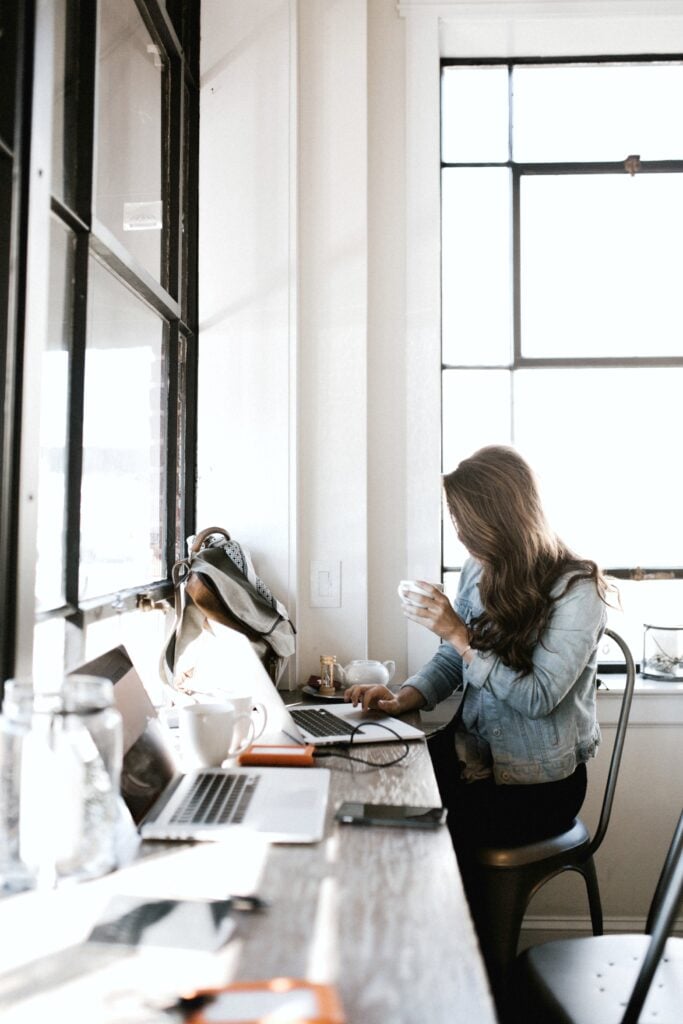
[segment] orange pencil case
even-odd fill
[[[299,766],[306,767],[313,766],[314,762],[313,758],[315,747],[311,744],[303,745],[263,745],[253,744],[238,756],[238,764],[245,766]]]

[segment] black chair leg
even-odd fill
[[[527,887],[515,885],[515,879],[502,871],[488,872],[484,870],[479,876],[475,892],[470,897],[472,914],[492,989],[501,1019],[504,1021],[511,975],[516,958],[521,927],[528,902]]]
[[[592,857],[582,866],[581,873],[584,878],[587,891],[593,935],[598,936],[603,934],[603,917],[597,877],[593,859]]]

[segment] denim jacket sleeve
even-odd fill
[[[426,702],[423,710],[432,710],[434,706],[447,698],[462,684],[463,673],[461,657],[450,643],[442,642],[437,651],[430,661],[414,675],[405,681],[402,685],[415,687],[422,694]]]
[[[570,691],[591,657],[606,623],[606,609],[592,580],[584,580],[577,583],[556,602],[547,627],[533,653],[533,668],[528,674],[520,676],[519,672],[504,665],[497,656],[486,652],[477,652],[465,670],[465,679],[468,684],[488,692],[498,700],[506,703],[527,718],[534,719],[548,716]],[[561,580],[561,590],[567,580]]]
[[[431,660],[403,684],[412,686],[421,692],[426,701],[425,710],[430,710],[465,682],[490,694],[529,719],[540,718],[551,713],[569,692],[591,657],[606,624],[606,609],[592,581],[579,581],[555,603],[548,626],[533,654],[533,669],[528,675],[520,676],[518,671],[505,666],[495,655],[476,651],[469,665],[464,665],[461,657],[449,642],[443,642]],[[482,611],[478,590],[481,567],[474,559],[468,559],[464,564],[454,608],[466,623]],[[567,581],[563,578],[557,587],[561,591]]]

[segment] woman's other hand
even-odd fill
[[[356,684],[344,691],[344,700],[351,703],[355,706],[361,705],[364,710],[378,710],[394,715],[417,709],[424,704],[424,697],[418,690],[411,686],[402,687],[397,693],[392,692],[388,687],[380,684]]]
[[[344,700],[356,706],[360,704],[365,711],[374,709],[394,713],[398,712],[398,698],[387,686],[379,684],[355,684],[346,690],[344,694]]]
[[[458,650],[468,646],[468,633],[466,625],[453,608],[447,596],[431,584],[424,581],[417,581],[422,588],[428,593],[419,594],[420,604],[403,604],[404,615],[413,621],[427,628],[442,639],[449,642]]]

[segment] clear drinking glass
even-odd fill
[[[33,698],[33,689],[31,683],[18,680],[6,680],[4,690],[4,695],[0,717],[0,892],[11,893],[33,888],[36,883],[36,866],[27,862],[22,855],[20,844],[20,813],[24,741],[30,729]]]

